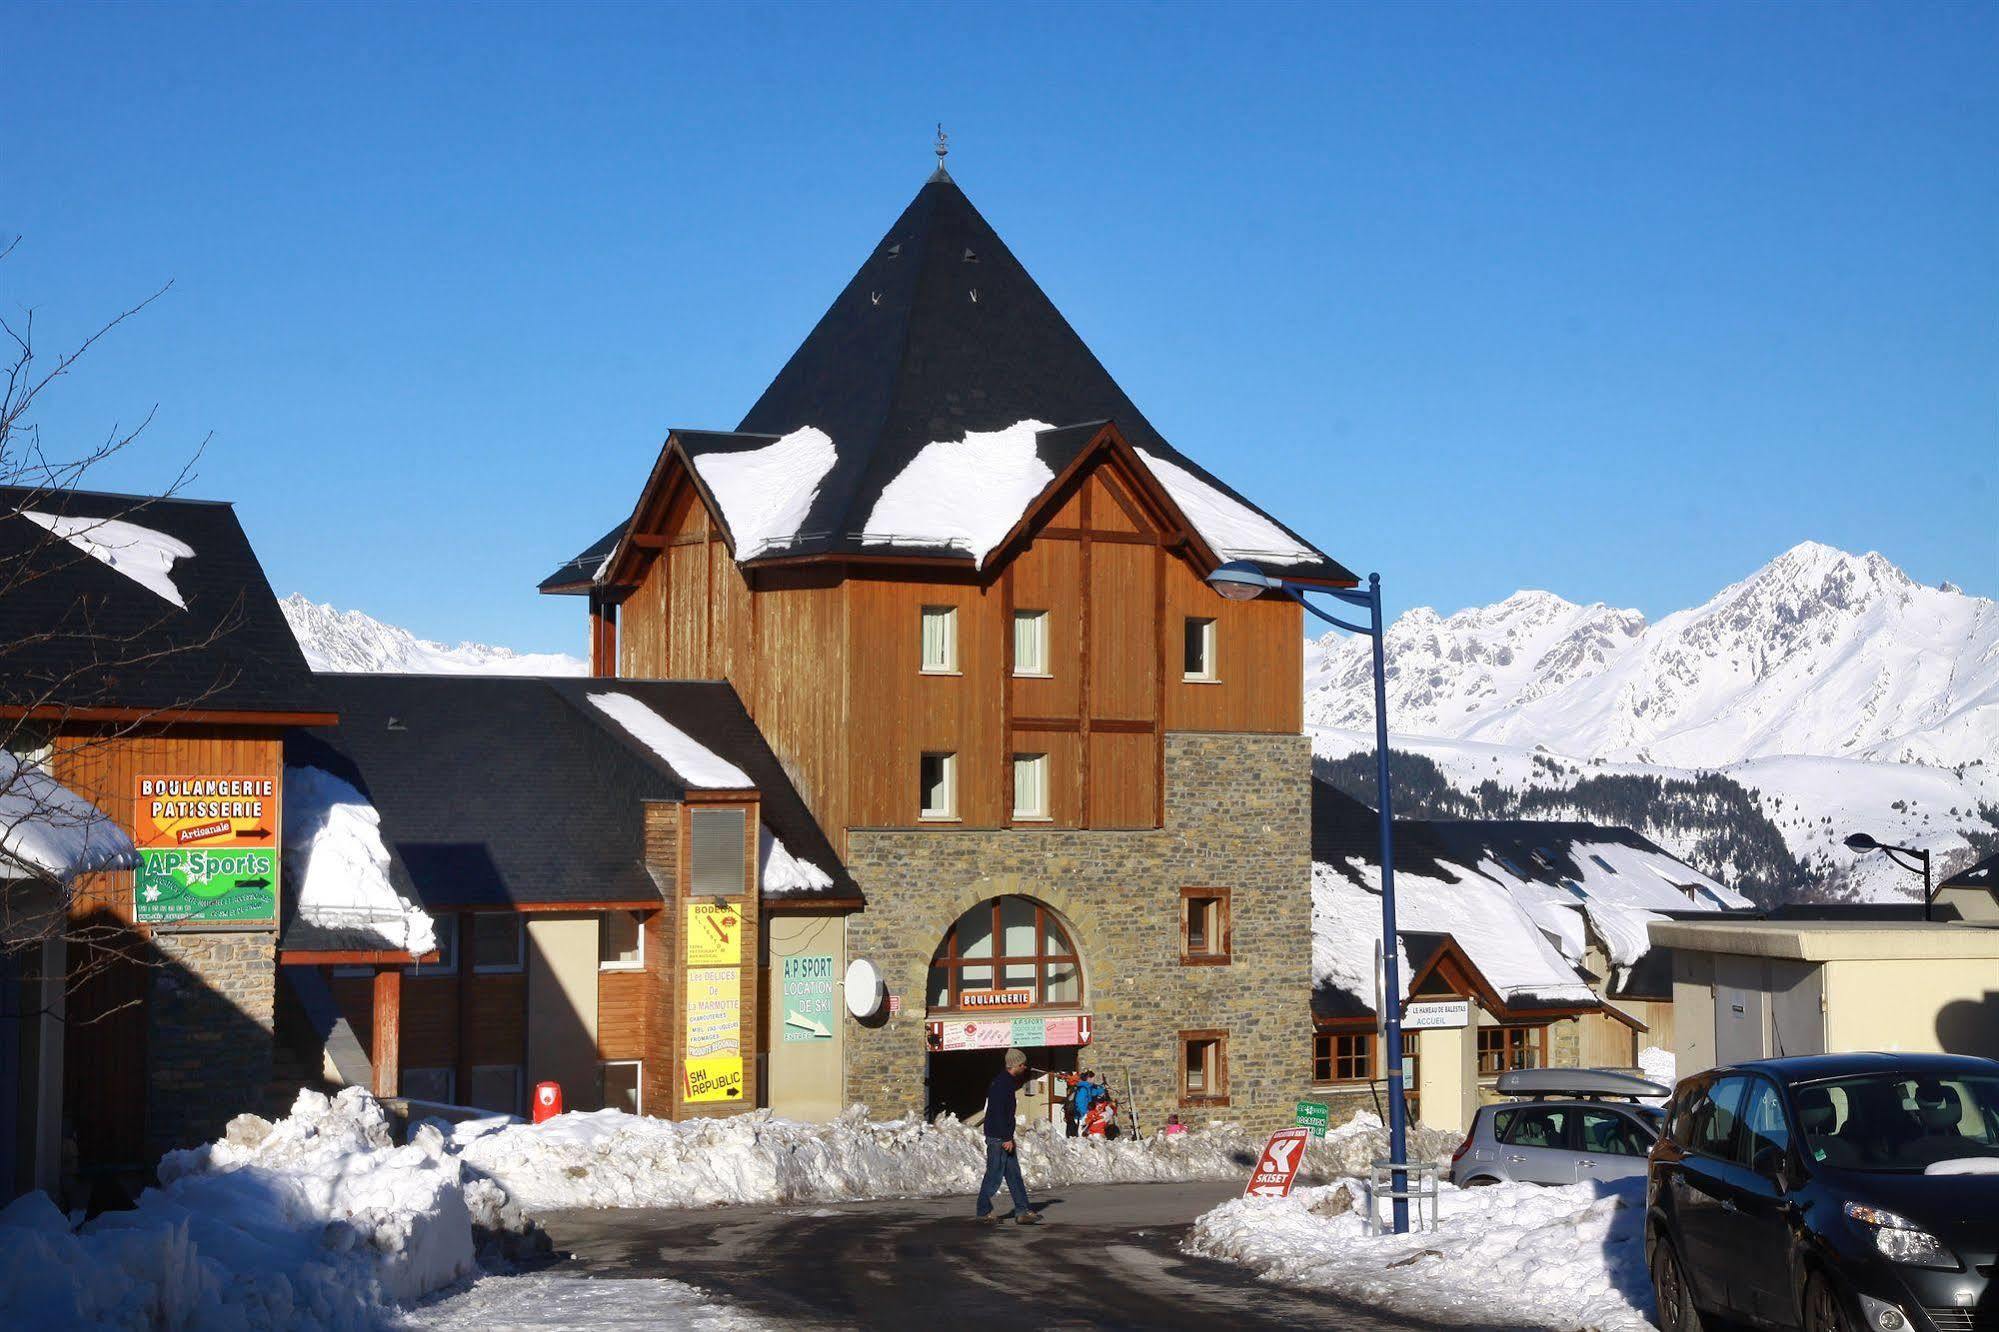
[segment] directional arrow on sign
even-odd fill
[[[819,1037],[830,1038],[832,1033],[829,1027],[815,1020],[787,1009],[785,1025],[807,1031]]]
[[[241,832],[238,836],[247,837],[269,838],[272,835],[271,830],[260,826]]]
[[[262,889],[270,887],[270,882],[267,878],[258,877],[246,879],[240,877],[234,881],[237,887]]]

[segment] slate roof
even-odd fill
[[[0,592],[0,706],[275,712],[325,711],[314,678],[231,505],[222,502],[154,498],[87,491],[0,487],[0,569],[7,570]],[[195,554],[173,561],[169,573],[185,609],[22,515],[26,512],[136,524],[185,543]]]
[[[1102,422],[1111,421],[1135,448],[1171,461],[1258,513],[1264,512],[1169,444],[1141,413],[975,207],[949,176],[933,177],[918,193],[732,433],[675,432],[689,454],[750,446],[745,437],[775,438],[810,425],[829,434],[838,454],[799,528],[800,540],[778,552],[788,556],[884,551],[859,539],[876,501],[927,444],[1040,419],[1057,427],[1036,438],[1037,454],[1057,476]],[[624,524],[544,579],[542,591],[583,591],[580,575],[602,561]],[[1343,581],[1354,576],[1327,556],[1322,563],[1260,562],[1272,572]],[[960,550],[927,551],[896,545],[897,553],[971,556]],[[1291,533],[1300,548],[1317,549]]]
[[[1996,853],[1945,879],[1938,887],[1964,887],[1999,892],[1999,853]]]
[[[833,877],[827,890],[785,894],[785,902],[860,898],[859,892],[735,695],[725,683],[446,675],[351,674],[320,677],[343,722],[337,730],[288,734],[286,764],[322,767],[358,787],[378,809],[391,858],[390,880],[403,895],[433,909],[658,900],[662,890],[643,866],[643,801],[682,799],[689,786],[665,761],[586,700],[592,693],[627,693],[751,777],[761,794],[763,821],[796,858],[813,863]]]

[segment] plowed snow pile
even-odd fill
[[[1459,1190],[1445,1183],[1440,1190],[1441,1224],[1437,1232],[1369,1236],[1363,1228],[1364,1207],[1347,1206],[1359,1196],[1352,1183],[1300,1190],[1287,1199],[1240,1199],[1225,1203],[1198,1219],[1185,1246],[1192,1252],[1242,1263],[1274,1281],[1338,1293],[1415,1315],[1480,1324],[1614,1332],[1647,1328],[1652,1290],[1644,1259],[1642,1233],[1644,1180],[1551,1187],[1511,1183]]]
[[[984,1171],[982,1131],[950,1119],[934,1125],[915,1118],[872,1122],[854,1110],[829,1124],[802,1124],[760,1112],[723,1119],[673,1122],[600,1111],[566,1114],[535,1126],[490,1119],[458,1125],[454,1140],[466,1163],[491,1176],[529,1210],[565,1207],[696,1207],[723,1204],[805,1202],[974,1192]],[[1168,1138],[1071,1139],[1049,1130],[1023,1131],[1018,1139],[1023,1171],[1031,1189],[1074,1184],[1246,1178],[1264,1139],[1232,1126],[1215,1126]],[[1386,1152],[1385,1134],[1374,1116],[1365,1113],[1311,1146],[1302,1169],[1321,1178],[1366,1171],[1369,1160]],[[1446,1158],[1458,1143],[1454,1136],[1418,1128],[1411,1135],[1411,1153]]]

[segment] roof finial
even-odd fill
[[[937,167],[931,179],[947,181],[951,179],[945,167],[944,160],[949,151],[948,136],[939,121],[933,150],[937,158]]]

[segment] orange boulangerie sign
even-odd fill
[[[143,776],[138,783],[135,820],[138,845],[143,846],[197,846],[214,849],[274,845],[276,840],[278,791],[276,779],[266,776],[219,775],[211,776]]]

